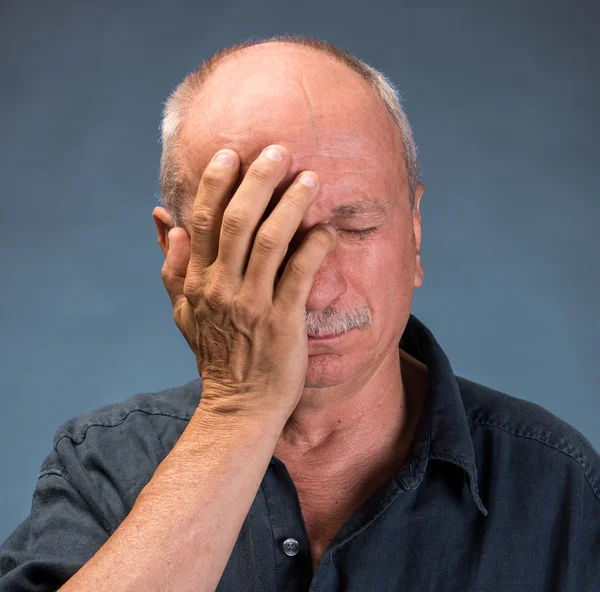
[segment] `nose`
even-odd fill
[[[349,286],[341,270],[337,265],[325,263],[319,269],[316,274],[306,302],[306,306],[307,310],[316,311],[320,311],[332,305],[340,299],[348,290]]]

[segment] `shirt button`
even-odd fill
[[[298,552],[299,548],[299,544],[297,540],[293,538],[287,538],[283,543],[283,549],[286,555],[291,556],[295,556]]]

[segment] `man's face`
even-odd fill
[[[271,43],[248,48],[220,66],[196,99],[182,129],[182,155],[190,187],[196,187],[204,169],[215,152],[222,148],[231,148],[239,154],[242,164],[238,184],[261,151],[269,144],[278,143],[287,147],[291,156],[291,165],[286,177],[277,188],[263,219],[266,219],[294,178],[303,170],[314,170],[321,179],[322,189],[305,216],[286,256],[285,264],[307,232],[319,223],[328,222],[338,230],[337,245],[318,272],[307,302],[307,329],[309,333],[336,333],[346,327],[359,327],[331,341],[309,341],[309,361],[305,388],[333,386],[373,372],[398,344],[411,310],[413,289],[422,285],[423,275],[419,254],[421,235],[419,208],[422,186],[418,187],[414,216],[411,210],[403,150],[386,109],[357,74],[323,56],[298,47],[280,43]],[[360,213],[332,215],[334,211],[359,202],[371,207]],[[373,229],[362,237],[355,231]]]

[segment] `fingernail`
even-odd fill
[[[284,159],[284,157],[282,153],[278,148],[272,147],[265,150],[264,155],[267,159],[280,162]]]
[[[235,165],[235,160],[229,152],[221,152],[223,153],[218,153],[214,159],[214,163],[219,166],[231,167]]]
[[[321,226],[325,229],[329,231],[331,234],[336,235],[336,230],[330,225],[326,223],[323,223]]]
[[[313,175],[305,173],[300,176],[300,183],[307,187],[314,188],[317,186],[316,178]]]

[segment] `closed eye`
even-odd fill
[[[356,230],[342,230],[343,232],[347,232],[353,234],[358,235],[359,238],[362,238],[377,231],[378,229],[377,227],[373,227],[371,228]]]

